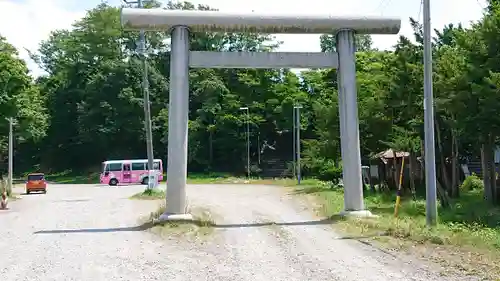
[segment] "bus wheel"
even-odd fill
[[[116,186],[118,184],[118,180],[116,179],[112,179],[109,181],[109,185],[112,186]]]
[[[141,183],[144,185],[147,185],[149,181],[148,179],[150,178],[147,177],[145,177],[143,178]]]

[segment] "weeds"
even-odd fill
[[[202,208],[194,208],[188,211],[193,215],[193,221],[170,221],[158,222],[159,217],[165,212],[166,208],[165,204],[162,204],[158,209],[150,214],[147,221],[155,226],[151,228],[152,232],[164,237],[177,236],[186,236],[192,238],[201,238],[209,235],[213,233],[215,222],[212,214],[208,209]]]
[[[366,208],[376,214],[379,218],[351,218],[339,221],[336,225],[342,231],[352,234],[367,236],[372,236],[384,246],[396,249],[409,249],[413,252],[421,251],[422,255],[434,261],[451,265],[455,268],[465,269],[470,273],[474,272],[496,277],[500,276],[500,221],[500,208],[488,206],[484,204],[482,192],[475,188],[461,194],[461,198],[452,203],[452,208],[439,208],[440,222],[435,228],[426,227],[425,206],[425,200],[414,200],[410,199],[402,200],[398,217],[394,218],[395,195],[384,193],[373,194],[365,191],[365,202]],[[301,188],[295,192],[312,196],[319,205],[318,212],[327,216],[333,216],[341,211],[343,207],[343,188],[332,188],[319,185],[311,187]],[[381,232],[389,237],[379,237]]]
[[[133,195],[133,196],[130,197],[130,199],[147,200],[156,200],[165,199],[166,197],[165,191],[157,189],[145,189],[144,191]]]

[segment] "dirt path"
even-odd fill
[[[218,225],[215,233],[204,242],[189,242],[179,237],[164,239],[138,228],[138,218],[156,209],[157,203],[150,201],[129,200],[129,196],[142,190],[142,186],[112,188],[92,185],[52,185],[46,195],[31,195],[11,204],[11,210],[0,213],[0,276],[2,281],[39,280],[107,280],[229,280],[233,281],[306,280],[357,280],[447,280],[414,264],[405,264],[388,255],[354,241],[343,239],[332,231],[331,227],[314,218],[281,189],[270,186],[244,185],[193,185],[188,188],[190,206],[207,207],[216,215]]]
[[[272,186],[252,185],[231,186],[227,185],[208,185],[191,186],[188,194],[191,205],[208,207],[219,216],[218,228],[223,229],[224,246],[231,255],[234,266],[240,265],[234,280],[272,280],[294,280],[368,280],[372,281],[393,280],[470,280],[464,277],[456,278],[446,278],[426,268],[421,264],[401,261],[397,258],[372,247],[339,235],[334,232],[329,222],[314,217],[306,207],[283,189]],[[252,275],[254,279],[247,277]]]

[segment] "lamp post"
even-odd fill
[[[250,146],[249,121],[249,108],[247,107],[240,107],[240,110],[242,110],[246,111],[246,125],[247,145],[247,173],[248,179],[250,176]]]
[[[300,122],[300,110],[302,107],[301,105],[298,105],[294,106],[294,110],[296,110],[296,115],[295,113],[296,121],[295,119],[296,135],[295,133],[296,139],[296,156],[297,166],[296,168],[297,182],[300,186],[301,178],[301,165],[300,161],[301,157],[300,152],[300,127],[301,129]]]

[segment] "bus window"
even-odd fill
[[[132,165],[131,166],[133,171],[144,171],[145,169],[145,163],[132,163]]]
[[[122,164],[120,163],[111,163],[107,165],[106,170],[107,171],[113,171],[111,172],[116,171],[114,172],[118,171],[122,171]]]
[[[123,171],[130,171],[131,169],[131,165],[127,163],[125,164],[123,164]]]

